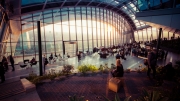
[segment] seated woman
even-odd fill
[[[116,69],[111,72],[113,77],[123,77],[124,73],[123,65],[121,63],[120,59],[117,59],[116,62]]]
[[[34,57],[33,58],[30,62],[31,68],[33,64],[34,66],[37,62]]]

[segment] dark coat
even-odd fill
[[[12,56],[10,56],[10,63],[13,64],[14,64],[14,60]]]
[[[4,68],[2,62],[0,62],[0,75],[4,75],[5,73]]]
[[[122,64],[121,65],[116,67],[116,70],[115,70],[111,72],[113,77],[123,77],[124,73],[124,70]]]
[[[154,52],[150,52],[148,55],[148,64],[151,68],[152,67],[156,66],[156,56]]]

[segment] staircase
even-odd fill
[[[25,91],[22,84],[20,80],[17,81],[16,81],[9,83],[4,83],[0,84],[0,100],[13,96],[21,93],[25,92]]]

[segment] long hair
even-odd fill
[[[121,64],[121,60],[120,59],[116,59],[116,66],[120,66]]]

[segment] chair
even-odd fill
[[[28,64],[29,63],[29,59],[25,59],[27,60],[24,60],[24,64]]]
[[[25,62],[19,62],[18,65],[22,68],[24,68],[28,65],[23,63]]]
[[[32,63],[30,63],[31,67],[32,67],[32,66],[37,64],[37,61],[36,61]]]
[[[17,63],[19,64],[21,68],[27,68],[25,69],[29,68],[29,59],[27,59],[22,62]]]

